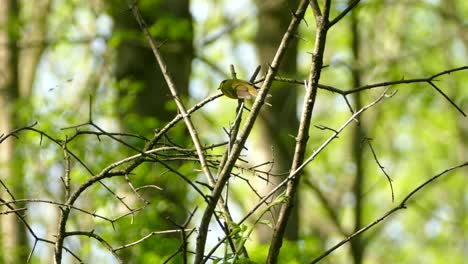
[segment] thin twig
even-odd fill
[[[409,199],[426,186],[440,177],[453,170],[466,166],[468,166],[468,162],[451,167],[436,175],[432,177],[411,191],[402,201],[399,205],[390,210],[385,213],[379,218],[373,222],[357,231],[345,239],[344,239],[317,257],[311,262],[312,264],[317,263],[324,258],[343,245],[379,223],[394,213],[399,210],[407,208],[407,203]]]
[[[127,0],[127,3],[148,42],[155,57],[161,70],[165,80],[168,86],[179,111],[181,114],[188,129],[200,160],[201,167],[207,179],[212,187],[214,184],[214,178],[209,169],[206,160],[197,132],[191,120],[183,103],[178,95],[177,89],[172,77],[167,69],[167,65],[164,60],[159,51],[158,46],[152,37],[140,12],[135,2],[131,0]]]
[[[348,6],[346,9],[341,12],[338,16],[328,23],[328,28],[330,28],[337,23],[351,11],[360,1],[361,0],[353,0]]]
[[[174,234],[182,232],[191,232],[195,230],[195,228],[190,228],[192,229],[186,229],[182,230],[178,229],[174,230],[154,231],[146,235],[140,239],[136,241],[123,245],[119,247],[114,248],[115,253],[116,252],[121,250],[127,248],[131,247],[143,242],[144,241],[155,235],[170,234]]]
[[[85,236],[93,238],[100,242],[104,247],[108,249],[118,262],[119,263],[124,263],[124,262],[119,256],[108,242],[103,238],[95,233],[94,230],[88,232],[84,231],[71,231],[66,233],[66,236]]]
[[[449,74],[460,71],[468,70],[468,66],[463,66],[440,72],[429,77],[423,78],[405,79],[394,81],[388,81],[366,85],[352,89],[346,90],[339,89],[328,85],[321,84],[317,84],[318,88],[346,96],[346,95],[360,92],[364,90],[368,90],[376,88],[384,87],[401,84],[422,83],[428,83],[432,87],[439,93],[464,116],[466,117],[467,115],[462,109],[439,88],[434,84],[435,78],[444,75]],[[285,78],[276,77],[275,80],[283,82],[292,83],[303,85],[304,81]],[[255,83],[263,81],[263,79],[255,80]]]
[[[252,210],[243,217],[239,223],[240,224],[246,220],[264,203],[273,195],[278,191],[284,187],[290,180],[297,176],[305,166],[311,162],[341,133],[356,117],[379,102],[386,97],[385,91],[381,96],[371,103],[362,108],[354,114],[349,118],[347,120],[340,128],[335,131],[338,131],[331,136],[316,150],[311,154],[307,160],[303,162],[301,166],[300,166],[294,171],[285,179],[281,182],[273,189],[267,194],[254,206]]]
[[[381,170],[387,179],[388,180],[391,191],[391,199],[393,203],[394,201],[394,191],[391,177],[388,174],[385,170],[384,166],[382,165],[381,164],[378,159],[375,151],[371,143],[370,142],[371,139],[367,138],[365,140],[368,144],[373,155],[374,159]]]

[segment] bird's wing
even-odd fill
[[[235,88],[238,98],[243,99],[250,99],[254,98],[257,94],[256,90],[252,86],[249,90],[249,86],[242,84],[238,84],[233,88]]]

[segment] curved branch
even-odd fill
[[[368,225],[357,231],[345,239],[339,242],[334,246],[319,256],[312,260],[311,264],[317,263],[324,258],[343,245],[364,232],[368,230],[382,221],[397,211],[403,209],[407,209],[407,203],[415,194],[435,180],[451,171],[458,169],[462,167],[468,166],[468,162],[457,165],[447,169],[436,175],[432,177],[417,187],[406,196],[399,205],[386,212],[386,213],[376,220]]]

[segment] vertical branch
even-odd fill
[[[210,172],[202,146],[198,137],[198,134],[183,103],[178,95],[177,89],[172,77],[167,69],[167,65],[160,53],[159,48],[156,44],[149,31],[144,20],[137,7],[135,2],[130,1],[132,0],[127,0],[127,3],[134,16],[145,36],[157,61],[166,82],[173,97],[179,111],[188,129],[197,152],[198,158],[204,173],[210,186],[215,186],[215,178]],[[227,224],[232,223],[232,218],[227,206],[222,198],[220,197],[222,189],[221,189],[217,197],[209,202],[208,207],[212,204],[214,212],[217,203],[223,211]],[[234,66],[230,68],[235,78]],[[229,228],[225,226],[227,234],[229,234]],[[245,248],[241,251],[246,255],[247,255]],[[209,221],[208,220],[207,227],[208,228]]]
[[[67,145],[68,141],[68,138],[66,138],[62,146],[64,155],[64,176],[61,177],[62,182],[64,186],[65,192],[65,200],[68,200],[70,197],[70,176],[71,168],[70,157],[68,151]]]
[[[234,65],[231,64],[230,66],[230,70],[232,79],[237,79],[237,74],[235,70]]]
[[[308,134],[313,110],[315,104],[318,85],[323,64],[323,58],[328,28],[330,8],[330,0],[325,0],[322,12],[319,12],[318,5],[312,6],[316,20],[316,26],[315,47],[312,56],[312,63],[306,88],[306,94],[304,98],[303,110],[301,116],[292,165],[290,171],[291,173],[297,170],[304,160],[304,156],[309,136]],[[279,252],[281,247],[287,224],[289,218],[294,204],[294,198],[296,194],[298,185],[300,179],[300,175],[291,178],[287,186],[286,193],[287,200],[282,204],[276,226],[274,230],[272,241],[270,245],[268,256],[267,263],[277,263]]]
[[[312,63],[308,81],[306,84],[306,94],[304,99],[303,109],[300,121],[298,132],[296,139],[296,146],[292,165],[290,171],[290,175],[291,181],[288,183],[286,191],[286,201],[281,208],[277,224],[275,228],[268,256],[267,263],[277,263],[279,254],[287,224],[289,218],[294,204],[294,198],[297,192],[298,185],[300,178],[300,174],[293,176],[299,169],[304,159],[304,155],[309,137],[309,129],[316,97],[321,71],[323,64],[323,58],[328,30],[332,26],[347,14],[359,1],[352,1],[348,7],[331,22],[329,20],[331,0],[325,0],[321,11],[316,1],[311,2],[316,20],[316,30],[315,47],[312,56]]]
[[[196,244],[196,250],[195,263],[201,263],[203,260],[208,229],[211,218],[214,212],[215,206],[221,195],[223,189],[229,177],[231,171],[240,154],[243,147],[259,114],[261,108],[268,93],[268,91],[271,85],[289,44],[292,40],[303,17],[308,5],[308,1],[302,0],[300,3],[298,8],[292,19],[287,31],[284,35],[277,52],[273,60],[254,104],[239,137],[235,142],[226,164],[218,176],[218,179],[211,195],[212,199],[205,210],[199,227],[199,233]]]
[[[60,214],[58,228],[55,245],[54,248],[54,264],[58,264],[62,263],[62,252],[65,236],[66,238],[66,225],[70,212],[70,207],[65,206],[61,206],[60,209]]]
[[[270,160],[273,162],[269,171],[272,173],[283,173],[289,170],[294,149],[294,144],[291,144],[291,137],[284,135],[294,135],[297,131],[299,120],[297,116],[297,99],[298,89],[291,89],[290,84],[284,83],[275,83],[270,93],[272,96],[268,101],[275,107],[271,107],[268,111],[262,111],[257,130],[263,136],[252,146],[254,149],[253,157],[256,162]],[[282,38],[284,31],[290,23],[290,12],[285,12],[285,8],[299,1],[293,0],[276,0],[274,4],[265,4],[265,1],[256,0],[258,12],[257,21],[262,26],[258,31],[255,38],[256,51],[261,62],[267,62],[271,60],[275,54],[277,49],[278,41]],[[298,44],[300,36],[292,42],[287,51],[286,56],[279,70],[282,75],[291,76],[297,75],[297,60]],[[294,208],[289,224],[285,233],[286,238],[293,241],[298,239],[298,210]],[[288,175],[284,174],[279,177],[268,177],[268,183],[260,182],[253,182],[259,193],[266,193],[273,188]],[[274,230],[267,225],[259,225],[256,232],[259,242],[263,244],[269,244]],[[264,215],[264,221],[276,222],[278,212],[279,204],[268,213]]]
[[[71,208],[66,206],[60,206],[59,208],[60,210],[59,223],[58,225],[56,239],[54,247],[54,263],[58,264],[62,263],[62,250],[64,247],[64,240],[66,236],[66,224],[70,214]],[[65,203],[71,205],[70,198],[71,192],[70,194],[71,189],[70,184],[70,169],[71,167],[69,153],[67,146],[68,142],[68,138],[67,137],[62,145],[64,156],[64,176],[61,177],[62,182],[64,185],[65,192],[65,196],[64,201],[68,201]]]
[[[364,176],[365,175],[363,154],[362,141],[365,136],[365,124],[362,122],[360,117],[356,120],[358,121],[353,130],[352,155],[356,168],[352,191],[355,198],[354,217],[354,233],[362,227],[362,222],[364,198],[363,196]],[[358,20],[356,12],[352,12],[350,15],[351,46],[353,58],[351,65],[351,75],[353,88],[361,86],[361,71],[359,63],[361,60],[359,49],[361,46],[361,42],[358,25]],[[358,264],[362,263],[364,248],[363,242],[361,237],[357,237],[351,241],[351,253],[354,263],[354,264]],[[354,109],[360,109],[362,106],[361,94],[357,92],[354,96]]]
[[[237,137],[242,119],[243,108],[244,106],[243,100],[240,99],[237,106],[235,119],[234,123],[231,128],[229,134],[229,142],[224,154],[221,160],[219,165],[217,174],[219,175],[226,163],[231,149]],[[223,209],[223,214],[226,224],[222,227],[227,237],[231,249],[235,252],[237,251],[235,244],[232,240],[230,235],[233,224],[233,219],[226,202],[227,202],[227,197],[225,201],[221,196],[218,202],[218,206]],[[230,68],[231,76],[233,79],[237,79],[237,74],[233,65],[231,63]],[[243,245],[241,250],[244,255],[249,256],[246,249]]]
[[[159,51],[159,47],[157,46],[148,29],[144,20],[137,7],[135,1],[127,0],[127,3],[148,42],[160,68],[179,111],[188,129],[192,139],[192,141],[196,149],[197,155],[203,171],[210,186],[215,186],[215,179],[210,170],[209,169],[203,149],[199,139],[198,134],[183,103],[178,95],[178,91],[172,77],[167,69],[167,65]],[[222,199],[217,199],[213,206],[215,206],[218,202],[224,213],[226,221],[229,223],[233,222],[227,206]],[[243,253],[246,253],[245,249]]]
[[[134,16],[145,36],[148,42],[160,68],[167,84],[176,104],[179,111],[182,116],[185,123],[188,129],[197,152],[198,157],[203,171],[211,187],[214,185],[214,178],[209,169],[207,163],[197,132],[189,116],[183,103],[178,95],[178,91],[171,75],[168,71],[166,62],[164,60],[158,48],[147,27],[145,22],[136,5],[136,1],[127,0],[127,3]]]

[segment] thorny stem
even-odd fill
[[[296,145],[291,169],[291,173],[297,170],[303,161],[306,148],[309,137],[309,130],[313,109],[315,104],[317,91],[323,62],[323,55],[325,50],[325,46],[328,27],[330,8],[330,0],[326,0],[321,14],[316,14],[316,25],[317,23],[315,46],[312,56],[312,64],[311,69],[306,87],[306,94],[304,98],[304,104],[299,126],[298,133],[296,139]],[[267,263],[277,263],[279,254],[287,224],[293,205],[294,198],[300,178],[298,174],[287,184],[286,195],[287,198],[281,207],[276,227],[274,229],[272,241],[270,245],[267,261]]]
[[[262,85],[258,95],[239,137],[234,144],[226,164],[218,176],[218,179],[211,195],[211,200],[204,212],[199,228],[199,232],[196,243],[196,253],[194,263],[202,263],[204,256],[205,247],[209,224],[215,208],[216,204],[220,197],[223,189],[230,175],[230,173],[242,149],[258,115],[266,97],[269,89],[279,67],[286,50],[289,44],[293,39],[296,31],[303,17],[308,5],[308,1],[302,0],[300,3],[298,8],[292,19],[287,31],[284,35],[274,59],[267,73],[266,78]]]

